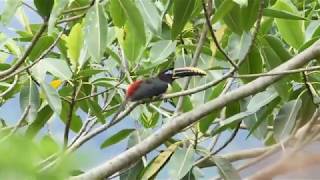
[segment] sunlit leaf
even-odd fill
[[[72,27],[72,28],[67,38],[66,39],[67,53],[73,67],[77,67],[81,51],[83,44],[83,40],[82,25],[78,23]]]
[[[20,107],[22,112],[24,112],[28,105],[31,108],[29,109],[27,118],[29,121],[33,121],[37,116],[38,110],[40,106],[40,101],[39,92],[37,87],[35,83],[30,79],[24,85],[20,93]]]
[[[173,22],[172,26],[171,39],[175,39],[180,33],[181,32],[188,21],[191,15],[195,5],[195,0],[175,0],[173,6]]]
[[[51,87],[51,86],[44,82],[41,83],[41,88],[45,95],[49,105],[55,113],[60,114],[62,109],[62,105],[60,97],[56,90]]]
[[[57,19],[60,14],[64,9],[67,5],[69,0],[55,0],[54,3],[50,16],[48,24],[48,34],[51,35],[53,33],[54,29]]]
[[[176,149],[176,150],[169,161],[167,165],[169,173],[170,179],[180,179],[185,176],[186,173],[192,168],[194,160],[194,150],[192,146],[187,147],[189,148]]]
[[[106,148],[117,143],[118,143],[123,140],[127,138],[135,129],[124,129],[120,131],[119,131],[115,134],[111,136],[103,142],[100,146],[101,149]]]
[[[0,18],[1,16],[1,23],[5,24],[3,25],[8,25],[10,22],[13,16],[15,15],[16,11],[21,4],[21,1],[23,0],[5,0],[5,4],[2,12]]]
[[[290,45],[296,49],[297,49],[303,44],[304,40],[304,28],[303,23],[302,21],[294,20],[289,20],[276,18],[275,21],[281,35],[284,40]],[[292,4],[290,0],[278,0],[274,6],[273,7],[274,9],[286,11],[293,14],[300,14],[296,7]]]
[[[302,103],[300,98],[296,100],[293,100],[286,103],[281,107],[276,117],[274,124],[274,134],[275,138],[279,141],[283,140],[288,137],[291,133],[296,123],[295,124],[297,116]]]

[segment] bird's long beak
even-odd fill
[[[185,77],[190,76],[203,76],[207,74],[206,72],[198,68],[192,67],[184,67],[180,68],[175,68],[173,71],[173,78],[176,79]]]

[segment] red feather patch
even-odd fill
[[[140,86],[140,84],[144,81],[140,80],[137,80],[135,81],[131,84],[128,86],[126,93],[126,97],[131,97],[134,93]]]

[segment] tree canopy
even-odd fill
[[[22,179],[101,179],[107,177],[126,179],[202,179],[216,176],[225,179],[239,179],[246,176],[240,172],[281,149],[285,152],[280,160],[253,174],[249,178],[271,177],[314,164],[320,164],[319,158],[308,156],[301,160],[302,166],[290,165],[290,160],[297,158],[297,154],[307,145],[316,143],[319,139],[319,84],[320,26],[319,19],[320,1],[312,0],[130,0],[5,0],[0,16],[0,23],[3,30],[0,34],[0,91],[1,107],[16,98],[19,102],[11,109],[22,114],[14,121],[5,114],[1,115],[0,132],[0,177]],[[128,85],[136,80],[155,76],[167,68],[194,66],[207,72],[207,76],[179,79],[172,84],[171,91],[160,97],[129,103],[119,112],[120,105],[125,101],[125,92]],[[74,155],[82,146],[102,133],[106,134],[103,141],[91,148],[106,151],[116,144],[126,144],[126,149],[118,149],[111,159],[106,159],[95,167],[85,169],[86,155]],[[225,154],[223,150],[234,142],[244,144],[251,138],[258,140],[263,146]],[[61,121],[60,136],[51,132],[50,124]],[[242,142],[235,142],[234,138],[239,135],[241,130]],[[206,173],[208,168],[216,168],[218,173]],[[37,16],[42,21],[36,22],[32,16]],[[14,19],[18,23],[18,27],[12,24]]]

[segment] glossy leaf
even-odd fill
[[[178,149],[175,151],[167,165],[169,172],[170,179],[180,179],[184,177],[189,171],[191,169],[194,162],[194,150],[192,146],[187,147],[189,148]]]
[[[43,17],[49,17],[54,4],[54,0],[34,0],[34,4],[37,9],[38,13]]]
[[[167,40],[163,40],[153,43],[150,52],[150,59],[153,61],[157,61],[162,60],[166,58],[175,51],[176,46],[176,42],[175,41]]]
[[[33,121],[37,116],[38,110],[40,106],[40,101],[39,92],[37,87],[35,83],[30,79],[24,85],[20,93],[20,104],[21,112],[24,112],[28,105],[30,108],[28,112],[27,120],[29,121]]]
[[[68,65],[65,61],[57,59],[49,58],[47,58],[40,61],[39,66],[48,72],[49,72],[53,75],[61,79],[62,80],[67,80],[71,79],[72,75],[72,73]]]
[[[42,36],[44,37],[40,37],[40,38],[30,53],[28,57],[29,57],[29,60],[33,61],[37,59],[41,54],[51,46],[54,41],[54,38],[50,36]]]
[[[219,170],[219,172],[222,178],[226,180],[240,180],[241,178],[237,171],[232,165],[229,161],[221,157],[217,156],[213,157],[215,163]]]
[[[159,34],[161,30],[161,18],[159,13],[154,3],[151,2],[153,1],[145,0],[137,0],[136,3],[144,20],[151,31],[155,34]]]
[[[22,0],[5,0],[5,4],[2,12],[0,18],[1,16],[1,23],[5,24],[3,25],[8,25],[10,22],[12,18],[15,14],[18,8],[21,4]]]
[[[253,46],[247,57],[241,65],[239,69],[239,74],[249,74],[262,73],[263,71],[263,61],[258,48],[255,46]],[[256,78],[242,78],[241,80],[247,83],[251,81]]]
[[[281,107],[276,117],[274,124],[274,134],[275,138],[279,141],[283,140],[289,136],[295,125],[297,116],[302,103],[300,98],[296,100],[293,100],[286,103]]]
[[[223,1],[219,0],[215,0],[215,4],[218,6],[217,9],[217,10],[214,15],[212,21],[213,24],[220,20],[230,12],[236,4],[232,1],[234,0],[225,0]]]
[[[94,61],[98,63],[100,62],[104,52],[107,45],[107,44],[108,23],[107,19],[103,6],[98,3],[94,3],[96,4],[90,8],[86,14],[86,18],[85,16],[83,27],[84,25],[84,40],[89,53],[92,57]]]
[[[69,0],[55,0],[54,3],[50,16],[48,24],[48,34],[50,35],[52,34],[54,30],[55,24],[59,16],[64,9],[67,5]]]
[[[256,21],[258,16],[260,0],[244,0],[240,6],[240,23],[243,30],[247,32],[252,28]]]
[[[98,119],[98,121],[102,124],[106,123],[105,122],[105,117],[103,115],[103,111],[99,104],[95,101],[89,100],[90,99],[86,100],[87,104],[91,111],[93,115],[95,115]]]
[[[176,38],[184,28],[184,27],[188,21],[191,15],[195,5],[195,0],[175,0],[173,6],[173,22],[172,26],[171,39],[176,39]]]
[[[82,25],[78,23],[72,27],[72,28],[67,38],[66,39],[67,53],[71,63],[73,67],[77,67],[79,58],[80,56],[81,50],[83,46],[83,40]]]
[[[48,107],[48,105],[45,106],[39,110],[38,115],[37,113],[37,118],[29,125],[26,131],[26,135],[31,138],[32,138],[45,126],[46,122],[50,119],[53,114],[53,112],[49,105]]]
[[[120,131],[118,131],[118,132],[107,139],[100,145],[100,148],[103,149],[110,146],[120,142],[121,141],[125,139],[134,131],[136,130],[134,129],[124,129]]]
[[[266,16],[274,18],[282,19],[293,20],[307,20],[304,17],[291,13],[287,11],[275,9],[269,8],[265,8],[263,11],[263,15]]]
[[[76,106],[75,109],[73,111],[70,127],[70,129],[74,132],[79,132],[82,126],[82,121],[79,115],[76,114]],[[65,102],[62,102],[62,110],[60,114],[60,119],[65,123],[69,120],[70,106],[70,105]]]
[[[141,177],[142,180],[147,180],[154,177],[168,161],[177,148],[177,143],[171,145],[164,151],[159,154],[155,159],[150,162],[143,172],[143,174]]]
[[[121,7],[120,1],[118,0],[110,0],[109,5],[110,17],[111,15],[112,19],[114,25],[120,27],[120,28],[125,25],[126,20],[126,16],[124,11]]]
[[[44,82],[41,82],[41,88],[44,94],[49,105],[55,113],[60,114],[62,109],[62,103],[59,95],[56,90],[51,87],[51,86]]]
[[[296,49],[297,49],[303,44],[304,40],[304,30],[303,23],[302,21],[294,20],[290,20],[280,19],[276,18],[275,21],[281,35],[284,40],[290,45]],[[290,0],[278,0],[276,4],[274,5],[274,9],[286,11],[293,14],[300,14],[298,10],[294,6],[291,2]]]
[[[212,123],[218,116],[220,111],[218,109],[217,111],[211,112],[207,117],[203,118],[199,121],[199,128],[200,132],[205,133],[209,128]],[[211,100],[219,96],[223,90],[225,85],[226,84],[221,82],[220,84],[215,87],[214,88],[210,95],[208,99]]]

